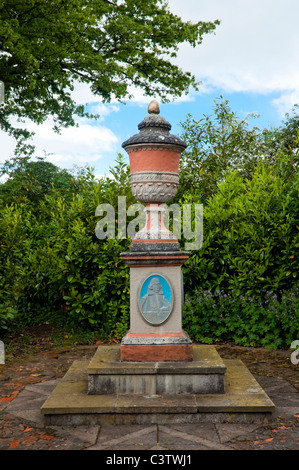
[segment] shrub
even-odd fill
[[[198,342],[210,344],[219,341],[231,341],[243,346],[262,346],[268,348],[278,348],[289,347],[293,340],[297,338],[299,327],[299,287],[297,284],[291,291],[280,291],[279,295],[268,291],[264,293],[264,301],[253,295],[240,295],[233,290],[224,291],[214,294],[201,288],[195,290],[193,294],[186,298],[184,309],[183,325],[192,339]]]
[[[99,330],[104,335],[114,335],[121,336],[128,329],[129,309],[129,270],[120,259],[120,252],[128,249],[129,240],[97,240],[95,233],[96,219],[94,210],[101,202],[109,202],[113,204],[118,195],[126,191],[127,167],[120,161],[115,171],[115,180],[102,179],[98,182],[89,170],[81,173],[77,180],[78,194],[69,195],[66,200],[55,188],[39,202],[39,207],[32,213],[30,203],[3,205],[0,221],[1,237],[0,248],[1,252],[0,283],[1,294],[0,309],[2,328],[6,320],[12,320],[12,313],[15,313],[15,322],[24,325],[32,325],[47,321],[75,327],[80,326]],[[132,200],[132,195],[127,200],[128,205]]]
[[[192,253],[184,268],[186,292],[191,292],[198,286],[217,294],[222,290],[233,289],[236,294],[263,297],[263,293],[269,291],[276,293],[280,290],[289,289],[297,280],[297,267],[296,256],[298,252],[298,174],[293,177],[292,181],[288,182],[272,167],[265,164],[259,164],[254,173],[251,180],[245,180],[235,171],[230,173],[225,180],[219,184],[218,191],[205,205],[203,211],[204,224],[203,231],[203,244],[201,249]]]
[[[298,226],[298,175],[294,161],[288,156],[282,154],[274,166],[264,162],[255,167],[250,179],[244,179],[237,170],[228,173],[204,206],[204,232],[202,249],[193,252],[183,267],[186,296],[184,326],[194,341],[209,342],[224,340],[234,341],[238,344],[277,347],[288,346],[299,332],[298,318],[299,314],[297,280]],[[96,330],[104,336],[121,338],[129,326],[129,269],[121,259],[120,253],[129,249],[130,239],[97,239],[95,233],[96,222],[95,209],[100,203],[109,202],[116,209],[118,196],[127,195],[127,207],[134,202],[129,186],[128,169],[120,156],[113,172],[114,179],[103,178],[97,182],[90,170],[82,170],[76,180],[77,191],[73,194],[69,188],[66,198],[54,187],[33,207],[32,200],[25,198],[23,203],[9,202],[0,204],[0,329],[14,324],[31,325],[46,321],[53,323]],[[180,203],[202,202],[196,194],[185,193]]]

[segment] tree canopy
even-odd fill
[[[28,131],[16,128],[11,122],[11,117],[28,118],[37,123],[41,123],[49,116],[53,117],[56,130],[62,127],[73,125],[75,114],[84,115],[84,106],[75,103],[71,93],[77,81],[89,84],[92,92],[107,103],[113,97],[120,100],[129,95],[129,86],[133,85],[141,88],[146,96],[158,94],[162,100],[179,96],[191,87],[197,88],[195,77],[189,72],[183,71],[170,61],[177,55],[179,43],[187,42],[194,47],[201,43],[205,34],[213,32],[220,21],[187,23],[170,11],[166,0],[76,0],[0,0],[0,79],[5,85],[5,101],[0,107],[0,128],[17,138],[19,142],[28,137]]]
[[[76,191],[76,181],[67,170],[58,168],[56,165],[41,158],[38,158],[37,161],[31,161],[29,156],[18,159],[14,159],[3,166],[2,173],[9,177],[4,183],[0,184],[0,200],[2,204],[15,204],[29,203],[37,213],[40,208],[40,202],[54,189],[56,190],[67,198],[69,193]]]

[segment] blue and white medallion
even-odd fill
[[[162,324],[167,321],[173,309],[174,299],[173,289],[171,284],[167,277],[159,273],[151,273],[144,278],[141,282],[138,289],[138,295],[137,300],[140,313],[145,321],[150,324],[157,326]]]

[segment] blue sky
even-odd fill
[[[232,109],[241,119],[250,113],[259,113],[260,117],[249,122],[262,128],[280,125],[286,112],[291,112],[293,104],[299,103],[299,0],[169,0],[169,9],[189,22],[222,20],[215,33],[205,36],[202,44],[196,48],[183,44],[175,61],[182,69],[193,73],[202,84],[198,93],[191,90],[189,95],[182,97],[174,103],[161,104],[161,113],[172,125],[172,133],[177,134],[181,132],[179,124],[189,113],[199,120],[205,114],[212,114],[213,100],[221,95],[228,100]],[[109,174],[109,166],[113,166],[118,152],[125,153],[120,144],[132,135],[138,132],[138,123],[147,115],[147,108],[150,98],[144,96],[140,90],[132,89],[134,96],[126,105],[114,102],[106,106],[90,93],[88,87],[78,84],[73,94],[78,103],[90,103],[93,109],[101,114],[99,121],[94,122],[83,119],[78,120],[78,128],[63,129],[61,135],[53,134],[51,120],[39,126],[26,122],[27,129],[35,131],[34,143],[37,155],[49,154],[46,158],[62,168],[70,169],[74,166],[94,166],[96,175]],[[13,152],[15,143],[11,138],[0,132],[1,162],[5,161]]]
[[[201,119],[204,114],[213,115],[214,99],[219,98],[222,92],[224,98],[228,100],[231,108],[235,112],[239,118],[244,118],[251,113],[259,114],[259,117],[248,119],[249,125],[269,128],[281,125],[283,117],[275,108],[271,101],[278,98],[279,94],[274,92],[266,95],[262,95],[255,93],[237,92],[239,93],[225,93],[221,90],[217,90],[201,95],[195,95],[192,101],[187,102],[160,104],[161,114],[164,118],[168,120],[172,126],[171,133],[178,135],[183,131],[179,123],[184,121],[189,112],[196,119]],[[105,125],[109,128],[113,130],[119,139],[115,146],[115,152],[109,153],[112,158],[103,159],[99,164],[96,170],[98,174],[108,173],[109,169],[116,157],[117,152],[121,153],[126,157],[128,162],[127,154],[121,146],[122,142],[134,134],[138,133],[138,125],[147,114],[147,102],[142,105],[138,105],[133,102],[119,107],[119,111],[112,112],[105,119]]]
[[[185,121],[188,112],[196,119],[200,119],[205,115],[213,115],[214,102],[222,93],[223,98],[228,100],[232,111],[236,112],[238,117],[242,119],[252,113],[260,115],[257,118],[249,117],[248,122],[250,126],[265,127],[269,128],[281,125],[284,117],[274,107],[273,100],[278,99],[280,95],[274,92],[266,95],[250,92],[226,93],[222,90],[216,89],[210,93],[196,94],[190,102],[160,104],[161,114],[164,118],[168,120],[172,126],[171,133],[178,135],[182,132],[180,123]],[[134,134],[138,133],[138,125],[147,114],[147,102],[142,105],[137,105],[133,102],[122,106],[118,112],[110,114],[104,121],[109,128],[113,128],[119,139],[117,147],[117,151],[126,156],[126,152],[121,148],[121,143]],[[107,163],[102,162],[102,168],[108,168]]]

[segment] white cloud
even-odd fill
[[[80,166],[94,162],[102,158],[109,152],[116,152],[119,140],[115,134],[107,127],[103,123],[106,117],[114,112],[118,112],[120,108],[116,103],[108,105],[100,101],[100,97],[93,95],[88,84],[76,82],[71,95],[76,104],[88,105],[87,109],[90,113],[100,115],[96,122],[85,118],[74,118],[79,127],[73,127],[63,128],[59,135],[53,131],[54,123],[52,119],[47,119],[43,124],[38,125],[26,119],[22,125],[15,120],[12,120],[17,127],[24,127],[35,134],[30,142],[36,147],[35,156],[43,156],[47,153],[47,160],[55,164],[64,168],[70,168],[74,165]],[[15,139],[0,131],[0,147],[2,150],[0,157],[0,162],[6,161],[13,155],[15,148]]]
[[[74,90],[70,92],[73,99],[74,99],[75,103],[79,105],[83,104],[84,105],[88,105],[88,111],[94,114],[99,114],[100,116],[99,120],[104,120],[104,118],[113,112],[119,111],[119,107],[116,100],[112,100],[112,104],[106,104],[102,102],[100,97],[92,93],[88,84],[79,82],[77,81],[74,85]]]
[[[149,103],[152,99],[156,99],[159,103],[160,101],[160,96],[154,94],[150,97],[145,95],[143,91],[139,88],[133,86],[129,86],[131,87],[128,87],[128,91],[131,96],[130,101],[130,103],[136,104],[137,106],[144,107],[144,106],[149,104]],[[175,100],[175,103],[180,103],[193,101],[194,100],[194,96],[192,92],[192,91],[188,94],[183,94]],[[169,94],[169,98],[171,102],[173,99]]]
[[[73,98],[77,104],[89,104],[88,111],[94,114],[100,114],[98,121],[93,121],[83,118],[77,118],[76,120],[78,127],[63,128],[59,135],[53,131],[54,123],[52,119],[48,119],[43,124],[38,125],[28,120],[21,124],[15,119],[11,120],[13,124],[18,127],[23,127],[36,135],[29,141],[36,147],[34,155],[43,157],[47,152],[47,160],[55,164],[64,168],[72,168],[74,165],[81,166],[95,162],[103,157],[108,153],[117,151],[117,147],[119,140],[115,134],[107,127],[103,123],[104,119],[111,113],[119,111],[119,106],[116,104],[109,105],[102,103],[98,97],[92,94],[88,85],[83,83],[77,82],[74,89],[71,93]],[[0,130],[0,162],[4,162],[13,156],[16,144],[16,140]]]
[[[216,34],[205,35],[202,44],[195,48],[185,44],[181,45],[176,63],[184,70],[192,73],[204,83],[200,88],[199,94],[215,92],[215,96],[222,92],[250,92],[267,94],[275,91],[281,96],[271,102],[281,116],[291,111],[292,105],[299,101],[299,56],[298,52],[299,36],[298,20],[299,16],[299,0],[169,0],[169,9],[190,22],[221,20],[221,25],[216,28]],[[52,131],[52,123],[49,119],[40,127],[26,121],[27,128],[36,132],[33,142],[36,146],[38,155],[43,155],[43,150],[51,154],[47,159],[62,167],[69,168],[75,164],[79,166],[96,162],[110,153],[115,153],[120,143],[113,131],[106,126],[105,119],[112,113],[121,112],[122,107],[115,99],[109,104],[102,103],[100,98],[94,95],[87,84],[76,83],[72,95],[78,104],[89,104],[89,111],[100,114],[100,119],[95,123],[83,119],[79,120],[79,127],[63,129],[60,136]],[[14,153],[15,141],[0,130],[0,162],[4,162]],[[150,98],[144,95],[141,89],[130,87],[130,91],[134,96],[130,102],[143,107],[148,105]],[[179,104],[192,101],[196,95],[192,93],[185,95],[175,101]]]
[[[52,131],[52,125],[49,121],[42,126],[31,125],[32,129],[36,134],[34,139],[37,149],[37,154],[40,154],[44,149],[51,154],[47,159],[55,164],[68,168],[74,165],[84,165],[96,161],[104,156],[106,152],[111,152],[116,149],[118,139],[112,131],[106,127],[96,124],[93,125],[85,120],[79,120],[79,127],[71,127],[63,129],[59,135]]]
[[[96,173],[95,175],[95,179],[99,180],[103,178],[115,179],[115,177],[109,172],[105,174],[103,173]]]
[[[1,148],[0,155],[0,163],[4,163],[7,160],[13,155],[15,148],[15,140],[8,135],[4,131],[0,130],[0,150]]]
[[[291,112],[294,105],[295,104],[299,104],[299,89],[297,90],[284,93],[278,98],[273,100],[272,103],[277,110],[281,117],[285,117],[285,114]]]
[[[194,49],[186,44],[182,44],[177,62],[184,70],[188,70],[195,74],[198,79],[203,80],[207,85],[222,89],[229,92],[240,91],[267,93],[274,91],[287,90],[291,91],[299,88],[299,56],[298,52],[299,36],[298,20],[299,16],[299,2],[295,0],[211,0],[207,1],[203,0],[169,0],[170,10],[193,22],[221,20],[221,25],[217,27],[215,35],[206,35],[201,45]]]
[[[74,90],[70,92],[71,95],[74,100],[77,104],[85,104],[99,101],[99,97],[97,97],[91,92],[90,87],[87,83],[83,83],[78,81],[74,83]]]
[[[113,112],[119,112],[120,108],[118,105],[114,104],[110,104],[108,105],[101,102],[91,102],[88,108],[88,111],[93,114],[99,114],[99,117],[98,122],[104,120],[107,116]]]
[[[62,129],[60,134],[53,132],[53,123],[50,119],[41,125],[37,125],[27,120],[23,125],[31,132],[36,133],[30,142],[36,147],[35,156],[44,156],[44,150],[48,154],[46,160],[64,168],[71,168],[75,165],[82,166],[95,162],[104,157],[106,153],[116,151],[119,140],[115,134],[108,128],[97,123],[92,123],[85,119],[77,119],[79,127],[71,127]],[[2,148],[1,161],[7,160],[11,155],[14,149],[14,140],[3,133],[0,133],[0,144]]]
[[[3,184],[8,180],[9,176],[10,175],[5,174],[3,175],[1,175],[0,178],[0,184]]]

